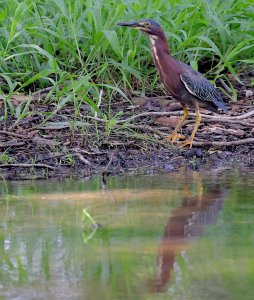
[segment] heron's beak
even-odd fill
[[[131,27],[137,29],[142,29],[143,27],[139,22],[135,21],[131,21],[127,22],[120,22],[116,24],[120,26],[124,26]]]

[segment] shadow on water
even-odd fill
[[[198,185],[198,195],[193,197],[188,197],[188,191],[183,198],[181,207],[174,209],[171,214],[164,228],[164,233],[163,238],[159,247],[157,258],[157,268],[156,279],[150,281],[149,285],[152,291],[161,292],[165,290],[165,286],[170,280],[171,273],[174,267],[175,257],[180,253],[187,248],[190,238],[201,234],[205,226],[215,223],[219,212],[221,209],[226,196],[226,189],[219,186],[213,187],[204,192],[201,180]]]
[[[190,173],[118,178],[109,178],[106,189],[101,190],[100,178],[86,182],[70,180],[62,182],[54,181],[43,182],[9,183],[0,182],[0,299],[103,299],[107,300],[132,299],[179,299],[196,300],[239,299],[250,300],[254,292],[254,257],[253,253],[254,211],[253,195],[254,179],[253,174],[203,174]],[[84,237],[85,227],[82,213],[84,209],[101,225],[90,240]]]

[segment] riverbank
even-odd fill
[[[155,173],[163,171],[174,172],[180,169],[207,170],[218,168],[254,167],[254,112],[253,108],[254,90],[249,80],[249,84],[238,88],[238,101],[227,103],[229,110],[228,115],[218,115],[202,110],[202,122],[194,140],[193,148],[179,148],[177,144],[173,145],[165,141],[165,137],[173,130],[181,118],[182,112],[180,105],[175,101],[162,95],[148,98],[138,97],[128,101],[116,96],[110,105],[111,117],[108,116],[109,106],[102,102],[100,109],[105,114],[99,115],[91,110],[87,104],[80,105],[80,114],[74,119],[75,111],[73,105],[67,105],[57,112],[55,104],[41,104],[36,97],[30,98],[26,117],[18,119],[13,116],[1,122],[0,139],[0,170],[1,178],[16,180],[23,179],[60,178],[73,176],[82,177],[89,177],[95,174],[149,173]],[[185,137],[189,136],[193,128],[195,120],[195,114],[191,113],[181,132]],[[26,102],[28,98],[17,96],[13,101],[17,109],[21,101]]]

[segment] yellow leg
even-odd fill
[[[183,142],[180,147],[184,147],[188,145],[190,145],[190,148],[192,148],[192,144],[196,133],[198,129],[199,125],[201,121],[201,115],[199,111],[199,109],[196,110],[197,115],[195,125],[191,135],[189,139]]]
[[[182,118],[177,126],[174,130],[171,135],[167,136],[166,139],[167,141],[171,141],[172,143],[177,139],[180,137],[180,138],[184,138],[184,136],[178,134],[178,131],[182,126],[185,120],[187,119],[188,115],[188,109],[185,107],[183,107],[183,109],[184,113]]]

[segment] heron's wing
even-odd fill
[[[190,72],[186,72],[179,75],[186,88],[189,92],[190,93],[202,101],[207,102],[211,102],[220,108],[226,111],[227,110],[222,100],[222,98],[220,94],[201,73],[191,70]]]

